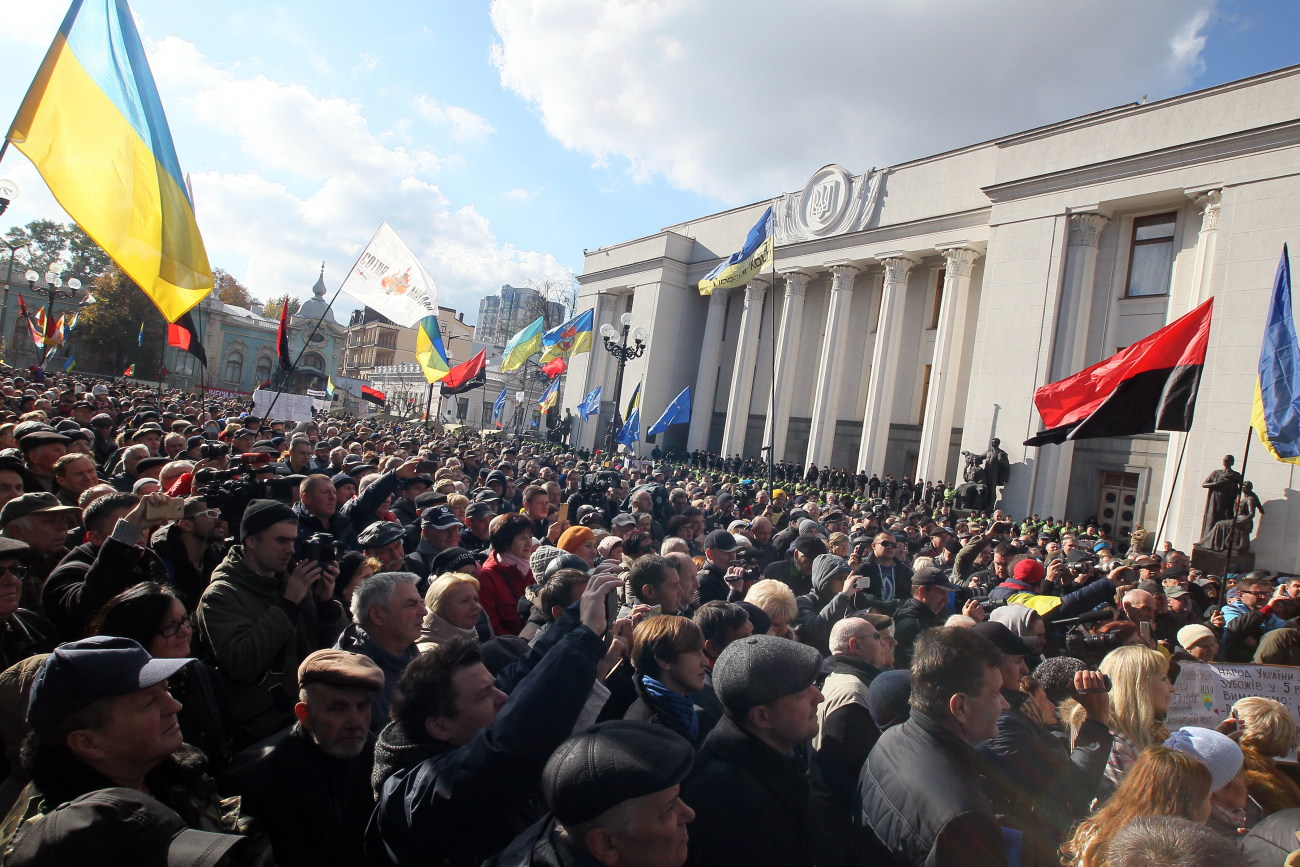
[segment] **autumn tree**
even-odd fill
[[[162,360],[166,336],[166,321],[147,295],[124,273],[115,268],[94,280],[93,290],[95,302],[83,309],[73,336],[79,369],[118,374],[130,364],[137,364],[136,371],[141,378],[153,379]],[[142,345],[136,345],[142,322],[144,326]]]
[[[223,303],[249,310],[253,309],[258,303],[246,287],[224,269],[213,268],[214,288],[218,298]]]
[[[296,315],[301,306],[301,302],[296,298],[286,293],[268,300],[264,304],[261,309],[262,315],[266,318],[279,320],[282,307],[287,298],[288,304],[288,312],[290,316]]]

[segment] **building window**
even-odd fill
[[[1170,287],[1174,249],[1175,214],[1171,212],[1134,219],[1126,291],[1126,297],[1142,297],[1167,295]]]
[[[939,322],[943,297],[946,274],[946,269],[939,269],[937,273],[937,277],[934,294],[933,308],[931,314],[930,329],[937,329]]]
[[[325,366],[323,357],[319,353],[313,352],[307,352],[302,358],[300,367],[312,369],[325,372]]]
[[[231,351],[226,358],[225,377],[226,381],[237,383],[242,381],[244,360],[242,353],[235,351]]]
[[[257,362],[255,378],[258,385],[270,379],[272,374],[272,361],[269,357],[263,356]]]

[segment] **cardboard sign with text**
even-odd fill
[[[1300,667],[1238,663],[1182,663],[1175,691],[1165,725],[1170,731],[1185,726],[1196,726],[1213,729],[1229,717],[1232,705],[1242,697],[1257,696],[1278,700],[1289,709],[1293,717],[1300,721]],[[1297,762],[1295,747],[1280,761]]]

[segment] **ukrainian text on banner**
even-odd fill
[[[1287,707],[1293,716],[1300,716],[1300,667],[1239,663],[1181,663],[1174,696],[1165,722],[1170,731],[1183,726],[1198,726],[1213,729],[1229,717],[1232,705],[1241,697],[1256,696],[1277,700]],[[1282,761],[1296,762],[1294,746]]]
[[[262,418],[267,418],[269,409],[274,401],[273,419],[298,422],[312,420],[313,398],[308,395],[281,393],[277,399],[277,392],[270,389],[260,389],[253,392],[254,414]]]
[[[224,389],[208,387],[205,393],[210,397],[218,399],[246,400],[252,396],[252,392],[246,391]]]
[[[415,256],[390,226],[385,221],[380,226],[341,285],[340,290],[404,327],[414,327],[423,317],[437,314],[437,292],[433,280]]]

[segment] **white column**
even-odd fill
[[[827,319],[816,380],[808,446],[805,462],[823,466],[830,462],[837,419],[841,410],[840,399],[844,360],[848,352],[848,330],[854,282],[861,269],[848,264],[838,264],[831,267],[832,281]]]
[[[1106,216],[1095,212],[1070,215],[1070,232],[1060,299],[1057,309],[1056,347],[1049,381],[1056,381],[1084,369],[1087,364],[1087,347],[1095,286],[1096,262],[1100,237],[1109,220]],[[1075,441],[1067,441],[1061,444],[1038,448],[1037,458],[1041,466],[1037,479],[1038,489],[1034,495],[1034,511],[1042,515],[1050,515],[1059,520],[1065,515]]]
[[[736,346],[734,365],[721,450],[721,454],[728,456],[743,453],[750,412],[752,393],[759,342],[761,338],[760,329],[766,292],[769,281],[765,278],[756,278],[745,285],[744,304]]]
[[[1169,513],[1164,516],[1162,538],[1152,540],[1153,548],[1157,549],[1164,540],[1172,540],[1180,550],[1190,551],[1190,545],[1200,540],[1194,534],[1199,531],[1199,525],[1185,535],[1181,526],[1184,513],[1186,468],[1175,474],[1178,458],[1184,447],[1188,434],[1183,432],[1170,432],[1160,492],[1154,510],[1147,508],[1146,515],[1157,523],[1146,523],[1146,529],[1154,534],[1160,529],[1161,513],[1169,503]],[[1171,300],[1167,319],[1171,321],[1189,312],[1208,298],[1217,242],[1221,197],[1221,189],[1188,191],[1189,196],[1201,210],[1201,220],[1193,273],[1188,292],[1180,294],[1178,301]]]
[[[945,260],[944,281],[920,443],[916,478],[932,481],[952,478],[949,463],[951,436],[958,397],[957,388],[961,360],[965,345],[969,309],[971,274],[978,251],[965,247],[940,248]]]
[[[688,432],[687,449],[707,449],[719,375],[719,360],[725,322],[726,303],[729,290],[714,290],[709,299],[708,310],[703,340],[700,351],[700,360],[693,393],[692,416]]]
[[[905,252],[884,256],[881,263],[885,270],[879,319],[877,324],[870,379],[867,391],[858,466],[868,473],[884,474],[883,463],[888,445],[889,429],[893,408],[900,343],[899,331],[902,318],[908,277],[918,260]]]
[[[801,341],[802,321],[806,287],[812,276],[804,272],[795,270],[783,273],[784,293],[780,332],[777,338],[775,368],[775,397],[769,401],[764,443],[772,445],[772,461],[784,460],[795,378]]]

